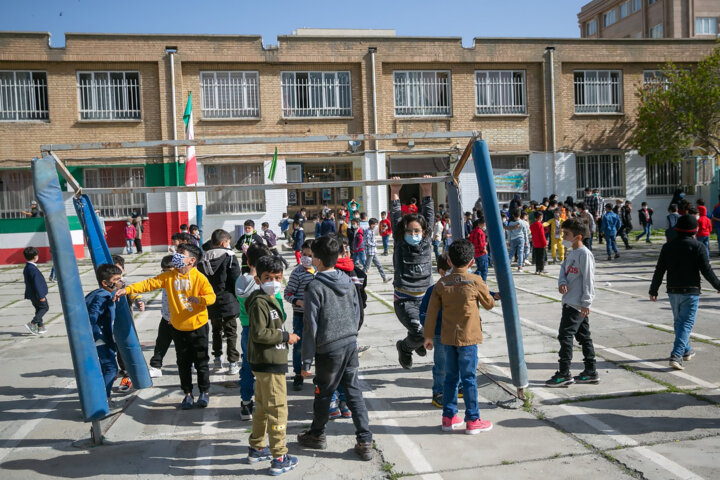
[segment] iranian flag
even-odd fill
[[[196,155],[194,146],[188,146],[186,151],[185,174],[185,185],[197,185],[198,179]],[[194,139],[191,93],[189,93],[188,101],[183,115],[183,119],[185,126],[185,135],[187,140],[191,140]]]

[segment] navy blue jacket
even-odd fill
[[[23,274],[25,285],[25,299],[36,301],[47,297],[48,291],[47,283],[36,265],[28,262],[24,268]]]
[[[421,302],[419,309],[419,318],[420,322],[424,327],[425,323],[426,315],[429,304],[430,299],[435,285],[433,284],[427,289],[425,294]],[[436,326],[434,334],[435,336],[439,336],[441,331],[442,315],[442,308],[440,308],[438,312]]]
[[[321,224],[320,231],[320,236],[323,236],[329,233],[335,233],[336,229],[334,221],[333,221],[329,219],[324,219]]]
[[[85,298],[86,305],[87,307],[94,340],[101,340],[111,348],[115,348],[115,343],[113,335],[113,329],[115,317],[115,304],[112,293],[102,288],[98,288],[88,294]]]

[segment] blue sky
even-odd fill
[[[227,0],[143,0],[108,1],[104,0],[34,0],[16,1],[2,0],[2,14],[0,18],[0,31],[50,31],[52,46],[64,46],[64,32],[145,33],[260,34],[265,44],[275,44],[278,35],[290,34],[295,28],[393,28],[402,36],[446,36],[463,37],[463,45],[470,46],[474,37],[578,37],[577,13],[588,0],[367,0],[360,1],[326,0],[267,0],[263,1]]]

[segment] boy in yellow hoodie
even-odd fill
[[[194,404],[191,368],[195,364],[200,395],[197,402],[198,407],[203,408],[208,407],[210,382],[209,373],[208,334],[209,332],[207,306],[215,303],[216,297],[212,287],[207,278],[195,268],[202,256],[202,250],[193,244],[180,244],[173,256],[173,270],[162,273],[155,277],[128,286],[116,292],[116,298],[127,294],[142,293],[164,288],[166,292],[170,316],[170,331],[176,350],[178,367],[181,384],[185,397],[181,404],[181,409],[192,409]]]
[[[543,223],[543,227],[550,227],[550,237],[551,251],[554,263],[558,261],[563,262],[565,250],[562,241],[563,240],[562,225],[564,222],[560,208],[555,208],[553,218]]]

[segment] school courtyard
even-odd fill
[[[530,386],[526,403],[513,398],[501,308],[482,314],[485,342],[481,345],[478,378],[482,417],[495,423],[493,430],[474,436],[440,432],[441,411],[431,405],[431,356],[416,361],[410,372],[398,367],[395,341],[405,335],[393,312],[391,284],[383,284],[376,270],[369,274],[369,299],[359,343],[373,347],[361,356],[362,382],[377,450],[374,461],[362,463],[353,452],[354,430],[349,418],[329,422],[327,451],[299,449],[295,436],[311,422],[313,390],[308,382],[300,393],[289,390],[288,448],[300,460],[297,469],[283,476],[289,479],[395,479],[410,475],[427,480],[491,478],[496,479],[676,479],[717,478],[720,453],[720,296],[710,288],[702,295],[692,343],[698,355],[681,371],[671,371],[667,365],[673,339],[671,310],[663,288],[657,303],[649,302],[647,292],[662,239],[655,237],[652,246],[639,241],[617,261],[605,262],[604,245],[596,245],[596,299],[591,310],[591,327],[601,378],[599,385],[575,385],[562,389],[544,388],[544,382],[556,371],[558,342],[555,338],[561,311],[556,284],[559,265],[550,265],[546,276],[514,272]],[[254,479],[266,477],[269,464],[245,464],[251,422],[239,420],[240,400],[236,376],[213,373],[209,408],[179,411],[181,396],[172,348],[165,359],[164,376],[147,389],[114,396],[125,401],[125,410],[104,423],[106,445],[88,447],[90,425],[82,422],[65,327],[56,284],[50,284],[50,312],[46,317],[48,333],[41,337],[30,336],[22,325],[30,319],[32,307],[23,297],[22,266],[4,266],[0,271],[0,406],[0,475],[4,480],[38,478],[165,478],[169,477]],[[148,309],[134,318],[146,358],[150,358],[160,315],[160,294],[147,295]],[[158,273],[161,252],[127,256],[127,277],[134,282]],[[90,260],[82,260],[80,270],[86,293],[97,286]],[[573,374],[582,369],[580,352],[576,350]],[[712,245],[714,268],[720,267],[716,243]],[[392,272],[391,257],[379,257]],[[492,269],[489,279],[491,289],[496,286]],[[47,275],[50,264],[40,266]]]

